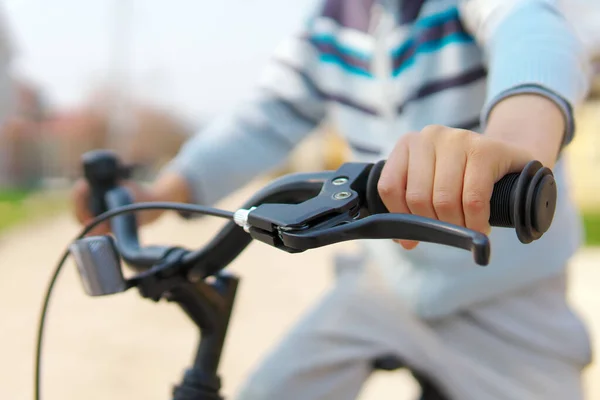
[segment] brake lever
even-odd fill
[[[373,213],[368,209],[367,196],[368,179],[374,164],[364,163],[346,163],[335,172],[332,178],[324,183],[319,195],[300,204],[263,204],[249,210],[237,210],[234,220],[247,231],[253,238],[290,253],[295,253],[344,241],[359,239],[401,239],[436,243],[460,248],[472,251],[476,262],[481,265],[488,265],[490,253],[489,241],[486,236],[471,230],[432,219],[407,214]]]
[[[377,185],[385,160],[375,164],[365,163],[346,163],[332,174],[332,178],[324,183],[321,192],[315,197],[299,204],[263,204],[248,210],[242,209],[235,212],[234,221],[255,239],[290,253],[295,253],[339,242],[358,239],[395,239],[419,241],[441,244],[472,251],[476,264],[488,265],[490,256],[490,244],[487,236],[469,229],[431,219],[408,214],[390,214],[379,197]],[[530,161],[521,172],[506,175],[495,184],[490,204],[491,209],[490,226],[515,228],[519,240],[525,244],[540,238],[550,227],[555,211],[557,192],[552,172],[537,161]]]
[[[471,251],[477,264],[484,266],[489,264],[490,254],[490,241],[486,235],[469,229],[432,219],[409,214],[399,214],[387,213],[370,215],[360,219],[348,218],[348,216],[341,216],[318,226],[302,230],[285,230],[280,232],[280,238],[284,246],[291,249],[306,250],[346,241],[361,239],[399,239],[426,242],[455,247]]]

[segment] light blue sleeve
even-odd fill
[[[482,125],[484,128],[492,108],[499,102],[508,97],[520,94],[537,94],[545,97],[551,100],[560,108],[565,120],[565,127],[566,127],[561,148],[567,145],[573,140],[575,129],[575,119],[573,115],[573,107],[564,98],[544,87],[537,84],[525,84],[521,86],[517,86],[500,93],[494,98],[488,101],[481,115]]]
[[[590,60],[584,46],[565,17],[556,1],[546,0],[521,0],[500,2],[488,1],[472,1],[481,5],[482,10],[486,4],[490,9],[497,8],[478,20],[479,26],[475,33],[485,51],[488,70],[487,98],[481,115],[483,128],[485,127],[489,113],[498,102],[508,96],[520,93],[535,93],[547,96],[559,106],[565,115],[567,129],[563,146],[572,139],[574,128],[572,109],[584,99],[589,89],[590,78],[589,73]],[[493,13],[503,16],[500,20],[493,20]]]
[[[192,193],[192,202],[200,204],[213,204],[234,191],[244,186],[257,176],[279,166],[299,142],[318,125],[324,114],[317,99],[303,108],[265,92],[257,92],[256,98],[246,101],[233,111],[222,115],[185,143],[175,158],[164,168],[162,172],[175,172],[185,178]]]

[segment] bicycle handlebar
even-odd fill
[[[381,161],[375,164],[363,163],[346,163],[337,170],[310,174],[291,174],[275,180],[253,196],[236,214],[236,222],[230,222],[202,249],[186,252],[181,261],[188,269],[190,277],[195,280],[217,273],[232,261],[255,239],[292,253],[347,240],[377,238],[417,240],[448,245],[473,251],[475,260],[479,265],[487,265],[489,257],[489,239],[484,235],[465,228],[422,217],[405,214],[389,214],[378,194],[377,183],[385,162]],[[555,208],[557,191],[552,172],[536,161],[531,161],[521,173],[509,174],[495,184],[491,201],[490,225],[498,227],[514,227],[520,241],[525,244],[539,239],[551,224]],[[131,204],[132,200],[127,190],[118,184],[128,170],[122,166],[114,153],[102,150],[87,153],[83,160],[85,176],[91,188],[93,212],[104,211]],[[116,216],[111,223],[113,233],[117,239],[117,247],[123,259],[134,269],[145,270],[162,260],[172,248],[156,246],[140,248],[135,215]]]
[[[232,213],[207,207],[166,203],[147,203],[138,209],[165,209],[194,211],[233,219],[203,248],[192,251],[173,246],[140,246],[135,214],[125,214],[135,210],[128,190],[119,183],[130,176],[131,169],[122,165],[114,153],[101,150],[88,153],[83,158],[84,174],[91,188],[90,209],[97,215],[110,210],[94,223],[111,218],[111,227],[116,240],[108,236],[87,237],[69,245],[85,290],[91,296],[109,295],[137,287],[142,297],[158,301],[162,299],[177,303],[202,333],[193,366],[187,370],[181,384],[173,389],[173,400],[220,399],[220,379],[217,372],[237,290],[238,278],[222,270],[242,252],[252,240],[258,240],[288,252],[294,253],[343,241],[359,239],[405,239],[443,244],[472,251],[476,264],[487,265],[491,253],[488,236],[465,228],[414,215],[389,213],[379,196],[377,185],[385,161],[374,163],[345,163],[338,170],[311,174],[293,174],[277,179],[259,191],[236,212]],[[538,239],[549,229],[554,214],[557,192],[552,172],[536,161],[531,161],[521,173],[507,175],[495,184],[491,200],[490,225],[500,227],[514,227],[520,241],[525,244]],[[132,278],[124,280],[121,259],[140,272]],[[39,366],[41,338],[39,334],[36,370],[36,391],[39,395]],[[204,280],[212,274],[214,279]],[[43,316],[39,331],[43,328]]]
[[[184,263],[195,266],[190,269],[189,274],[192,279],[203,278],[214,274],[224,268],[236,258],[251,242],[253,238],[232,220],[226,224],[214,237],[210,242],[201,249],[192,252],[184,257]],[[287,175],[275,180],[260,190],[241,207],[248,209],[260,204],[269,203],[301,203],[318,195],[324,182],[331,176],[331,170],[318,173],[299,173]]]

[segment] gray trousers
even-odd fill
[[[578,400],[584,398],[581,383],[581,372],[591,359],[590,342],[583,324],[571,310],[565,299],[565,277],[561,276],[546,280],[524,290],[508,294],[505,299],[497,299],[444,319],[426,322],[411,314],[388,286],[376,268],[368,268],[341,275],[334,287],[292,330],[255,371],[237,396],[237,400],[354,400],[371,373],[373,360],[381,355],[396,354],[410,367],[426,375],[452,400]]]

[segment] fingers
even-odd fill
[[[75,217],[80,224],[87,225],[96,217],[91,212],[89,206],[89,187],[85,180],[80,180],[75,183],[72,192],[72,201],[74,208]],[[102,235],[110,233],[110,226],[108,222],[105,222],[95,228],[86,235],[87,236]]]
[[[463,211],[463,182],[467,160],[467,154],[462,146],[453,146],[448,143],[446,151],[437,151],[432,201],[433,207],[439,220],[449,223],[461,226],[465,226],[465,219]]]
[[[495,183],[508,173],[521,171],[531,158],[527,152],[504,143],[480,136],[472,136],[467,147],[467,162],[464,176],[462,198],[462,205],[465,221],[465,226],[470,229],[489,234],[491,228],[489,224],[490,210],[490,203]]]
[[[489,159],[485,159],[485,155],[479,148],[472,148],[467,159],[463,184],[462,199],[462,207],[464,214],[465,226],[470,229],[484,233],[488,235],[491,229],[489,224],[490,208],[490,202],[496,175],[490,168],[492,164]]]
[[[389,211],[393,213],[401,213],[408,214],[410,211],[406,202],[406,190],[408,165],[410,157],[407,140],[400,140],[388,158],[381,174],[378,184],[378,192],[383,202]],[[419,243],[412,241],[396,241],[406,249],[412,249]]]
[[[378,188],[382,200],[390,212],[412,214],[439,220],[489,234],[490,201],[495,183],[508,173],[520,171],[531,159],[531,155],[524,150],[507,143],[469,131],[449,128],[441,126],[430,126],[417,133],[411,133],[400,139],[390,156],[382,172]],[[416,246],[416,242],[400,241],[404,247],[410,249]]]
[[[409,142],[409,157],[405,200],[408,208],[412,214],[434,219],[438,219],[432,203],[434,177],[436,160],[434,143],[426,137],[422,136]],[[412,249],[416,247],[419,242],[411,241],[399,241],[407,249]]]
[[[74,208],[74,213],[77,220],[81,223],[83,223],[93,217],[92,216],[88,206],[89,192],[89,188],[87,184],[84,180],[78,180],[75,184],[72,191],[72,201]]]
[[[378,183],[378,192],[384,204],[391,213],[411,213],[405,201],[406,185],[406,181],[409,159],[409,153],[406,141],[399,141],[388,158],[382,171]]]
[[[417,215],[434,219],[438,219],[432,203],[436,159],[434,143],[425,137],[409,142],[409,158],[406,191],[406,203],[411,213]]]
[[[91,230],[86,236],[100,236],[109,234],[111,230],[110,231],[110,226],[108,222],[103,222],[103,223]],[[87,224],[92,221],[91,220],[86,222],[86,224]]]

